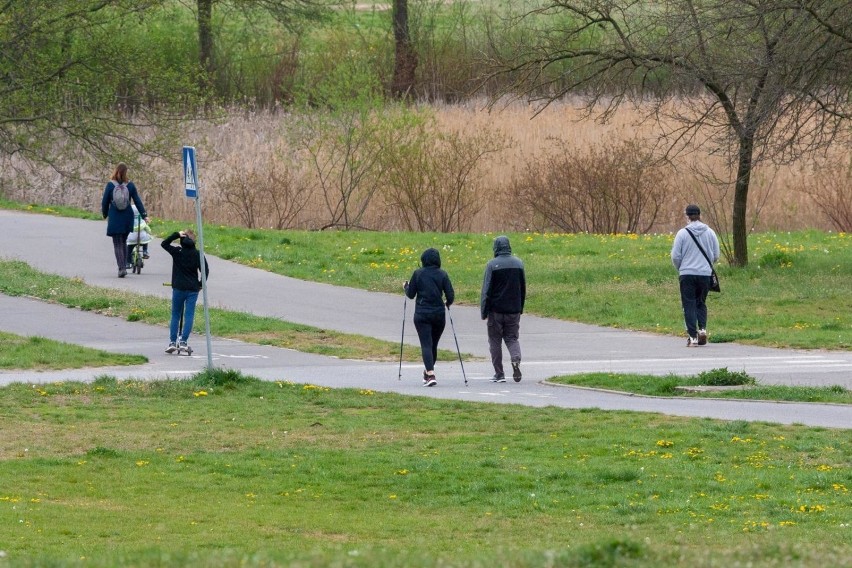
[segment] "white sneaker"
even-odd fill
[[[701,329],[699,330],[698,331],[698,335],[697,344],[700,345],[706,345],[707,343],[707,333],[705,329]]]
[[[690,337],[688,337],[687,343],[687,347],[695,347],[699,345],[699,343],[698,339]]]

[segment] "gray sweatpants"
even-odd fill
[[[504,375],[502,356],[502,343],[505,341],[512,362],[521,362],[521,349],[519,341],[519,333],[520,313],[502,313],[490,312],[487,319],[487,327],[490,353],[493,367],[497,375]]]

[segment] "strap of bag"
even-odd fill
[[[687,232],[692,238],[699,250],[705,258],[710,266],[712,271],[714,271],[714,268],[708,256],[703,249],[701,245],[695,235],[690,230],[685,228]]]

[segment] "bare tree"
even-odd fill
[[[518,34],[520,38],[536,40],[525,44],[495,45],[497,72],[514,77],[514,88],[545,103],[572,93],[584,96],[589,112],[599,111],[604,119],[620,104],[634,99],[651,104],[653,118],[674,117],[676,126],[667,131],[671,151],[681,150],[699,139],[708,151],[726,156],[735,172],[732,214],[733,248],[732,265],[748,264],[747,229],[750,179],[754,166],[763,160],[785,161],[825,148],[843,133],[850,108],[849,79],[852,57],[850,3],[826,0],[780,2],[773,0],[674,0],[667,2],[646,2],[635,0],[547,0],[509,24],[535,27],[535,33]]]

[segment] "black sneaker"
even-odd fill
[[[506,382],[505,375],[496,374],[491,378],[491,382],[496,383],[504,383]]]
[[[170,342],[168,346],[165,350],[165,352],[170,354],[175,352],[178,348],[175,342]]]
[[[513,378],[515,382],[520,382],[522,378],[522,375],[520,367],[520,361],[516,362],[512,362],[513,374]]]
[[[698,334],[697,341],[699,346],[702,346],[707,344],[707,333],[705,329],[700,329],[698,330]]]
[[[424,383],[424,386],[428,387],[432,387],[437,385],[437,383],[436,379],[434,375],[429,375],[429,376],[428,380]]]

